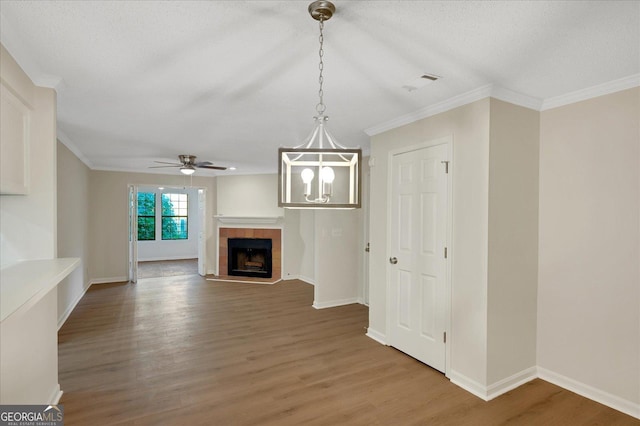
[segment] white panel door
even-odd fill
[[[447,233],[448,205],[448,178],[447,169],[448,145],[442,144],[393,155],[392,162],[390,247],[389,322],[388,343],[400,350],[440,371],[445,372],[446,352],[444,334],[446,330],[446,319],[450,309],[448,305],[445,250]]]

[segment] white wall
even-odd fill
[[[300,279],[300,270],[301,258],[304,244],[300,230],[300,211],[296,210],[285,209],[284,214],[282,241],[282,259],[283,263],[282,276],[283,280],[292,279]]]
[[[640,223],[640,127],[640,87],[541,112],[539,273],[538,294],[538,364],[543,370],[543,377],[599,400],[640,417]]]
[[[538,247],[539,116],[539,112],[491,98],[490,125],[490,156],[489,161],[488,286],[487,385],[491,386],[509,377],[519,380],[535,377],[536,355],[536,334]]]
[[[134,173],[103,171],[90,171],[90,252],[89,273],[92,281],[122,281],[127,279],[128,255],[128,184],[173,187],[189,187],[192,183],[194,187],[201,187],[207,189],[206,223],[207,227],[206,242],[206,263],[207,273],[214,273],[217,257],[217,249],[216,224],[213,217],[216,207],[216,177],[195,176],[191,178],[180,174],[165,175],[144,173]]]
[[[419,144],[427,141],[449,136],[453,136],[453,156],[451,163],[453,178],[453,240],[451,248],[452,258],[452,320],[450,336],[451,370],[459,380],[486,386],[487,382],[487,285],[488,229],[489,127],[490,99],[485,99],[372,137],[371,157],[376,164],[371,167],[370,230],[371,251],[370,256],[370,290],[369,311],[370,315],[369,332],[382,340],[386,337],[387,267],[389,258],[387,233],[388,215],[388,164],[390,151]]]
[[[261,175],[249,175],[219,176],[217,179],[217,215],[244,217],[275,217],[284,216],[284,209],[278,207],[278,183],[277,174],[265,174]]]
[[[300,248],[300,260],[299,275],[301,279],[308,283],[315,284],[315,215],[314,210],[299,210],[300,220],[300,233],[302,242],[302,246]]]
[[[198,207],[198,188],[176,188],[164,187],[161,191],[158,186],[140,186],[137,192],[151,192],[156,194],[156,240],[152,241],[138,241],[138,261],[145,261],[169,260],[184,259],[193,259],[198,257],[198,237],[200,230],[200,217]],[[186,193],[188,196],[188,238],[185,240],[162,240],[162,224],[161,193]]]
[[[88,271],[89,249],[89,176],[90,170],[66,147],[58,141],[57,146],[57,201],[58,256],[63,257],[77,257],[81,259],[81,265],[58,285],[58,328],[61,326],[90,285]]]

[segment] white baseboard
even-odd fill
[[[57,330],[59,331],[70,315],[71,313],[90,287],[92,282],[89,282],[84,289],[68,307],[60,318],[58,318],[58,323]]]
[[[59,402],[63,394],[63,392],[61,389],[59,384],[57,384],[57,385],[51,394],[47,403],[49,405],[58,405]]]
[[[456,371],[452,369],[449,373],[449,378],[451,382],[471,393],[476,396],[488,402],[488,396],[487,387],[475,381]]]
[[[90,280],[90,285],[97,284],[102,284],[117,283],[128,282],[129,281],[127,277],[125,276],[120,276],[118,277],[96,278]]]
[[[537,366],[528,368],[488,386],[486,390],[487,400],[491,400],[530,381],[537,378]]]
[[[491,400],[532,380],[537,379],[537,367],[533,366],[512,375],[488,386],[485,386],[478,382],[454,370],[450,370],[449,377],[451,382],[480,398],[486,401]]]
[[[297,280],[305,282],[307,284],[314,285],[314,281],[306,277],[298,275],[288,275],[284,277],[283,276],[282,280],[285,281]]]
[[[316,309],[322,309],[329,308],[346,305],[357,303],[358,303],[358,298],[348,298],[350,299],[346,299],[324,302],[317,303],[315,300],[312,306]]]
[[[630,401],[567,377],[541,367],[537,367],[537,374],[539,378],[546,381],[566,389],[619,411],[634,417],[640,419],[640,404]]]
[[[298,279],[307,283],[315,286],[315,281],[313,278],[307,277],[303,275],[300,275],[298,278]]]
[[[451,371],[449,375],[451,382],[480,398],[486,401],[493,399],[534,379],[539,378],[592,400],[634,417],[640,419],[640,404],[627,400],[559,374],[541,367],[531,367],[493,384],[487,387],[473,380],[454,370]],[[368,330],[367,335],[373,338]]]
[[[386,340],[386,336],[383,334],[375,330],[370,327],[367,328],[366,336],[376,341],[381,344],[387,346]]]

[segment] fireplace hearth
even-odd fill
[[[228,275],[236,276],[272,278],[272,240],[264,238],[228,238],[227,244],[228,250]]]

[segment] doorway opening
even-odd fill
[[[197,274],[204,276],[206,271],[206,188],[166,186],[129,185],[129,280],[136,283],[138,279]]]

